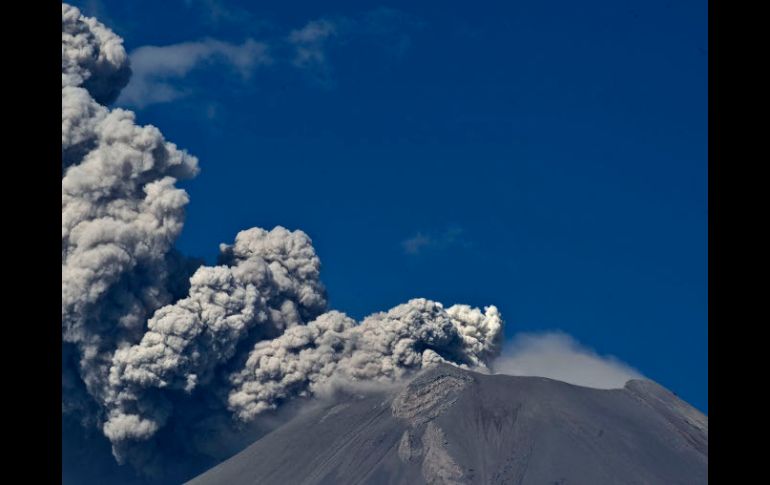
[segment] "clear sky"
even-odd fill
[[[287,2],[114,0],[72,2],[88,15],[95,15],[124,39],[128,52],[147,45],[166,48],[135,50],[135,78],[116,104],[137,111],[138,121],[159,126],[168,139],[199,157],[202,171],[197,179],[181,184],[191,195],[186,226],[177,247],[213,262],[221,242],[231,243],[239,229],[279,225],[308,232],[320,257],[332,307],[358,318],[419,296],[448,303],[497,304],[507,323],[507,334],[561,329],[601,354],[613,354],[707,413],[707,1],[373,2],[365,1]]]

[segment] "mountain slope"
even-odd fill
[[[189,482],[194,485],[221,484],[397,484],[406,483],[451,484],[698,484],[707,483],[708,447],[708,418],[652,381],[631,380],[624,389],[600,390],[576,386],[545,378],[479,374],[445,365],[423,372],[401,389],[346,393],[317,406],[263,437],[238,454]]]

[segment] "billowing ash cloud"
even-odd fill
[[[66,86],[83,86],[99,104],[108,104],[113,101],[128,82],[131,73],[127,60],[127,55],[120,38],[95,19],[81,16],[79,10],[63,3],[62,8],[62,89]]]
[[[151,126],[136,126],[133,113],[118,109],[111,111],[98,103],[113,99],[126,82],[130,71],[121,40],[95,20],[82,17],[77,9],[62,4],[62,335],[65,345],[74,345],[82,384],[71,378],[71,369],[65,369],[64,391],[63,402],[64,409],[83,408],[85,400],[74,390],[83,388],[98,401],[104,400],[107,378],[114,348],[130,343],[142,335],[150,311],[173,300],[172,289],[179,285],[168,282],[183,273],[186,265],[171,249],[182,227],[187,194],[174,186],[176,179],[193,176],[197,171],[197,160],[164,140],[160,131]]]
[[[612,356],[602,356],[585,347],[568,335],[560,332],[548,332],[537,334],[521,333],[508,343],[504,352],[492,365],[494,372],[503,374],[546,377],[582,386],[603,389],[623,388],[628,380],[644,377],[637,371]]]
[[[182,228],[188,196],[175,182],[197,175],[197,159],[164,139],[157,127],[137,125],[133,112],[106,107],[129,81],[130,67],[121,39],[96,20],[82,16],[77,8],[62,4],[62,412],[100,430],[111,443],[115,458],[145,468],[167,445],[155,447],[155,441],[170,423],[192,423],[202,415],[214,422],[247,422],[293,398],[313,395],[334,379],[388,383],[439,361],[470,368],[484,368],[499,352],[503,323],[495,306],[482,311],[462,304],[445,308],[438,303],[418,298],[357,323],[340,312],[328,310],[325,290],[319,278],[320,263],[307,234],[278,227],[269,231],[255,228],[240,232],[232,245],[222,245],[218,266],[204,266],[177,253],[173,246]],[[186,449],[196,438],[177,438],[176,447]],[[229,413],[235,420],[219,420],[221,413]],[[195,426],[179,426],[187,434],[194,432]]]
[[[320,264],[307,236],[300,231],[292,232],[280,227],[268,232],[257,228],[241,232],[233,245],[222,247],[224,265],[199,268],[190,279],[189,295],[173,304],[158,309],[147,324],[147,331],[136,345],[119,349],[114,355],[110,376],[109,416],[104,426],[105,435],[115,443],[149,438],[167,419],[167,405],[155,405],[157,389],[178,390],[190,394],[198,387],[210,384],[218,367],[233,358],[238,344],[246,338],[269,338],[320,314],[326,307],[325,292],[318,279]]]
[[[444,362],[466,367],[484,367],[488,359],[496,354],[502,329],[502,321],[496,307],[487,307],[486,312],[463,305],[456,305],[446,309],[439,303],[423,299],[414,299],[387,312],[371,315],[358,324],[342,313],[334,311],[325,313],[306,325],[290,328],[279,337],[257,343],[242,369],[229,377],[233,387],[228,397],[228,406],[240,418],[246,420],[267,409],[274,408],[283,400],[295,395],[311,392],[334,376],[354,380],[391,381],[429,365]]]

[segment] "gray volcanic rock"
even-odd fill
[[[545,378],[484,375],[444,365],[423,372],[402,388],[342,394],[326,401],[319,401],[313,408],[263,437],[238,454],[187,483],[196,485],[219,484],[550,484],[707,484],[708,452],[708,418],[653,381],[631,380],[624,389],[602,390],[581,387]]]

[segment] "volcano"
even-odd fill
[[[621,389],[602,390],[578,386],[546,378],[482,374],[442,364],[420,374],[402,386],[384,389],[342,390],[311,405],[309,409],[253,443],[244,450],[187,483],[191,485],[235,484],[593,484],[707,484],[708,454],[708,418],[665,388],[649,380],[631,380]]]

